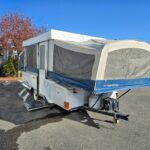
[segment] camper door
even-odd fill
[[[39,65],[39,93],[40,95],[44,95],[44,90],[45,92],[44,87],[44,82],[46,74],[47,62],[46,64],[47,60],[47,56],[46,58],[47,54],[48,44],[47,42],[42,42],[39,46],[39,53],[38,57]]]

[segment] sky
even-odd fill
[[[71,32],[96,36],[111,39],[135,39],[150,42],[150,0],[0,0],[0,16],[4,15],[10,12],[18,12],[31,18],[35,26],[39,27],[43,26],[49,29],[56,29]]]

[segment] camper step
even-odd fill
[[[22,98],[24,102],[28,99],[29,96],[30,98],[31,94],[26,88],[24,88],[18,93],[19,97],[21,97]]]
[[[27,91],[26,88],[23,88],[18,94],[21,98],[23,94]]]
[[[31,99],[30,100],[24,101],[24,105],[28,111],[40,110],[38,109],[40,109],[49,107],[48,103],[46,103],[48,102],[43,99],[39,100],[35,100]]]
[[[34,97],[32,93],[25,88],[21,90],[18,94],[23,100],[24,105],[28,111],[39,110],[40,109],[49,107],[48,102],[45,100],[47,99],[41,98],[37,100],[34,100]]]

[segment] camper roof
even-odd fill
[[[74,33],[61,31],[52,29],[47,32],[43,33],[39,35],[24,41],[23,44],[23,46],[27,46],[38,43],[46,41],[52,39],[67,41],[81,42],[86,41],[92,39],[106,40],[107,39],[91,36],[85,35]]]

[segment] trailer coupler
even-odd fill
[[[125,114],[120,112],[109,111],[103,110],[98,110],[91,108],[87,107],[89,106],[84,106],[83,109],[86,110],[93,112],[94,112],[106,115],[111,116],[113,117],[114,123],[118,123],[119,122],[119,118],[120,119],[128,121],[129,119],[130,114],[129,116],[129,114]]]

